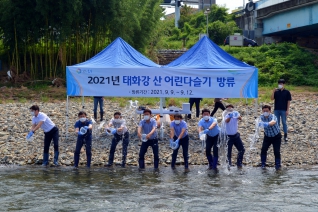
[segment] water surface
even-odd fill
[[[136,167],[122,169],[118,167],[113,169],[99,168],[73,170],[65,167],[55,168],[44,168],[37,166],[19,167],[13,166],[7,167],[3,165],[0,169],[0,199],[1,211],[116,211],[276,211],[284,211],[288,212],[297,211],[318,211],[318,167],[287,170],[278,173],[272,168],[263,171],[258,168],[245,167],[243,172],[239,171],[234,168],[229,172],[221,169],[218,174],[205,170],[207,166],[192,166],[190,173],[184,173],[182,167],[178,167],[176,171],[162,167],[159,172],[154,172],[150,168],[140,173]]]

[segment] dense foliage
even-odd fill
[[[25,71],[34,78],[40,78],[53,77],[57,75],[63,76],[66,65],[82,62],[93,56],[113,40],[119,36],[139,50],[143,52],[153,36],[153,30],[160,20],[163,14],[160,5],[161,0],[74,0],[70,1],[58,0],[0,0],[0,35],[1,59],[7,61],[16,70],[17,74],[21,73]]]
[[[185,5],[185,6],[181,8],[181,15],[179,23],[179,28],[175,28],[174,23],[174,17],[168,17],[162,22],[158,28],[160,35],[160,39],[157,40],[157,49],[176,49],[189,48],[197,42],[200,34],[206,34],[208,28],[209,38],[219,45],[223,44],[225,37],[236,32],[241,32],[234,20],[234,16],[227,14],[228,9],[224,7],[216,5],[212,5],[208,14],[204,14],[204,12],[195,10]]]
[[[318,57],[307,50],[300,47],[295,44],[289,43],[278,43],[280,44],[263,45],[259,47],[246,47],[242,48],[236,47],[222,47],[230,54],[238,59],[256,67],[259,69],[259,84],[264,85],[276,83],[278,78],[284,78],[289,84],[296,85],[318,86]]]

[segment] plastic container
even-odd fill
[[[141,139],[143,142],[147,142],[147,137],[146,139],[147,135],[148,134],[142,134]]]
[[[106,128],[105,133],[108,135],[112,135],[112,133],[111,132],[115,129],[113,128]]]
[[[172,147],[170,148],[174,150],[178,148],[179,146],[179,142],[171,142],[170,147]]]
[[[87,128],[86,130],[83,126],[82,128],[81,126],[80,131],[83,135],[87,133]]]
[[[233,114],[233,118],[239,118],[240,117],[240,113],[236,111],[234,111]]]
[[[203,131],[201,132],[200,132],[199,136],[200,134],[200,139],[201,141],[205,141],[206,139],[206,135]]]

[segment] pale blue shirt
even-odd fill
[[[155,128],[157,128],[157,124],[155,119],[151,118],[149,123],[148,124],[145,120],[141,120],[139,124],[139,127],[143,128],[142,129],[142,134],[149,134],[155,126]],[[155,129],[155,131],[149,139],[153,139],[157,138],[157,132]]]
[[[207,121],[206,122],[203,118],[199,121],[198,126],[203,128],[203,130],[208,129],[212,124],[213,123],[217,123],[217,121],[217,119],[213,117],[209,117],[209,120]],[[219,126],[218,125],[219,124],[216,124],[216,126],[212,129],[208,131],[207,135],[211,136],[212,137],[213,137],[219,134],[220,130]]]
[[[182,138],[183,138],[188,135],[187,124],[185,121],[181,120],[180,123],[181,124],[176,124],[175,121],[172,121],[170,125],[171,126],[169,127],[174,129],[174,135],[177,137],[179,137],[182,131],[182,129],[186,129],[184,133]]]
[[[227,124],[225,121],[226,130],[226,134],[229,135],[235,135],[237,133],[238,129],[238,119],[236,118],[231,118],[229,122]],[[229,118],[229,115],[227,115],[226,114],[225,119]]]
[[[115,128],[118,129],[116,128],[121,128],[122,126],[123,130],[120,132],[117,131],[117,134],[120,135],[125,134],[128,130],[126,124],[125,119],[117,119],[117,120],[113,118],[112,118],[109,123],[110,124]]]
[[[43,125],[42,123],[41,127],[42,128],[44,132],[49,132],[54,126],[55,128],[55,125],[47,115],[41,112],[39,112],[37,116],[33,116],[32,119],[32,124],[39,125],[37,124],[41,121],[43,121]]]

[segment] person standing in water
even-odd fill
[[[232,164],[231,159],[233,145],[235,146],[238,152],[237,159],[237,167],[238,169],[242,169],[243,156],[245,151],[245,149],[242,141],[240,137],[240,133],[238,133],[238,121],[242,120],[242,117],[235,114],[236,112],[238,115],[238,111],[234,111],[234,106],[230,104],[226,106],[226,109],[228,113],[225,117],[225,119],[226,133],[229,138],[228,143],[228,158],[229,168]]]
[[[217,121],[218,120],[213,117],[210,116],[210,110],[208,109],[203,109],[202,112],[202,119],[199,121],[198,126],[199,135],[202,133],[206,134],[206,156],[208,160],[209,164],[209,169],[215,170],[216,171],[217,170],[218,156],[218,149],[217,145],[220,129],[218,125]],[[213,156],[212,158],[211,150],[213,146]]]
[[[176,142],[177,146],[173,151],[171,164],[171,168],[175,170],[175,163],[176,161],[179,148],[182,146],[184,160],[184,164],[185,170],[187,173],[189,171],[188,164],[188,156],[189,140],[188,131],[186,122],[182,120],[182,115],[180,114],[175,114],[174,117],[174,121],[171,122],[170,127],[170,143],[172,142]]]
[[[111,146],[108,163],[105,167],[110,167],[113,165],[114,155],[116,148],[117,144],[122,140],[122,162],[121,167],[125,167],[126,162],[127,150],[129,143],[129,133],[127,128],[125,119],[123,119],[120,112],[115,112],[113,117],[110,121],[108,125],[108,127],[114,127],[114,128],[110,133],[114,135]]]
[[[261,122],[259,123],[259,127],[263,127],[264,129],[264,137],[262,146],[261,151],[261,166],[264,170],[266,167],[267,152],[271,144],[272,145],[273,145],[274,154],[275,158],[275,169],[280,171],[281,167],[281,157],[280,153],[281,141],[281,135],[276,116],[275,115],[271,113],[271,108],[269,105],[265,105],[261,108],[263,113],[260,117]]]
[[[54,159],[53,164],[57,166],[60,164],[58,164],[59,148],[59,130],[49,117],[44,113],[40,112],[40,109],[38,105],[34,105],[29,108],[32,116],[32,125],[31,130],[26,138],[30,138],[39,128],[42,128],[44,132],[44,142],[43,161],[42,166],[47,166],[49,163],[49,149],[52,139],[54,143]]]

